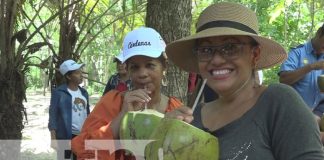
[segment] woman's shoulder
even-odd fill
[[[96,112],[102,114],[99,112],[107,112],[108,110],[114,112],[118,113],[120,109],[122,102],[122,93],[116,90],[112,90],[106,93],[106,94],[102,96],[95,106],[92,112]]]
[[[112,101],[121,100],[123,95],[123,92],[121,92],[117,90],[110,90],[110,91],[103,95],[100,100],[100,101],[104,100],[102,101]]]
[[[285,84],[280,83],[276,83],[274,84],[270,84],[265,91],[265,93],[277,95],[275,96],[278,96],[290,94],[296,95],[297,93],[292,87]]]
[[[63,94],[64,95],[68,93],[67,86],[66,84],[61,84],[63,85],[60,85],[57,87],[53,89],[51,93],[52,93],[52,97],[54,95],[62,95]]]
[[[261,104],[265,104],[273,106],[269,108],[271,108],[274,109],[278,107],[281,108],[280,106],[285,106],[282,108],[289,109],[287,110],[294,108],[300,108],[296,106],[306,106],[299,94],[290,86],[286,85],[287,84],[275,83],[277,84],[272,84],[267,87],[267,88],[260,97],[259,102],[261,102]]]

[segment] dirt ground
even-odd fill
[[[22,132],[23,134],[23,140],[21,144],[21,159],[28,160],[45,160],[56,159],[56,154],[50,146],[50,134],[47,127],[48,121],[48,113],[50,101],[50,93],[46,93],[45,96],[40,92],[35,91],[33,92],[27,92],[27,102],[23,102],[27,112],[27,121],[25,121],[25,126]],[[98,100],[100,95],[91,95],[90,99],[91,109],[94,105]]]

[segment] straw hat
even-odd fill
[[[209,37],[229,35],[244,35],[249,36],[253,38],[260,44],[261,50],[261,56],[257,64],[257,69],[269,68],[284,61],[287,57],[287,54],[285,50],[281,45],[274,41],[264,37],[258,36],[258,23],[256,15],[253,11],[242,5],[228,2],[223,2],[211,5],[204,10],[201,14],[198,19],[197,26],[197,30],[196,34],[177,40],[167,45],[166,50],[168,58],[172,61],[178,66],[186,71],[199,73],[197,56],[193,53],[193,49],[196,44],[196,40],[199,39]]]

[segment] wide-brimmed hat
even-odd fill
[[[149,57],[153,58],[157,58],[160,57],[165,50],[166,45],[164,41],[161,36],[155,29],[147,27],[141,27],[136,29],[135,29],[127,34],[123,42],[123,63],[131,57],[140,55]]]
[[[261,56],[257,63],[256,69],[260,69],[267,68],[271,67],[283,61],[287,58],[287,54],[285,50],[281,45],[276,42],[272,40],[258,35],[258,23],[256,15],[253,11],[242,5],[234,3],[226,2],[223,2],[211,5],[204,10],[200,15],[196,26],[198,31],[192,35],[175,41],[167,45],[166,50],[169,59],[175,63],[176,65],[185,70],[191,72],[199,72],[198,68],[198,64],[197,55],[193,54],[193,49],[196,44],[196,40],[199,39],[209,37],[238,35],[249,36],[253,38],[260,44],[261,52]]]

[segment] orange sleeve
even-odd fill
[[[169,105],[167,109],[166,108],[166,112],[169,112],[175,109],[181,107],[179,106],[183,106],[182,102],[178,99],[174,97],[170,97],[169,100]]]
[[[120,92],[113,90],[103,96],[99,101],[84,123],[80,134],[72,139],[71,145],[73,152],[77,155],[78,159],[92,159],[95,155],[95,151],[85,150],[85,140],[89,139],[94,140],[110,140],[114,139],[111,127],[111,123],[114,118],[119,114],[122,102],[122,98]],[[108,159],[106,160],[114,159],[114,154],[111,154],[107,151],[98,151],[97,159],[102,159]]]

